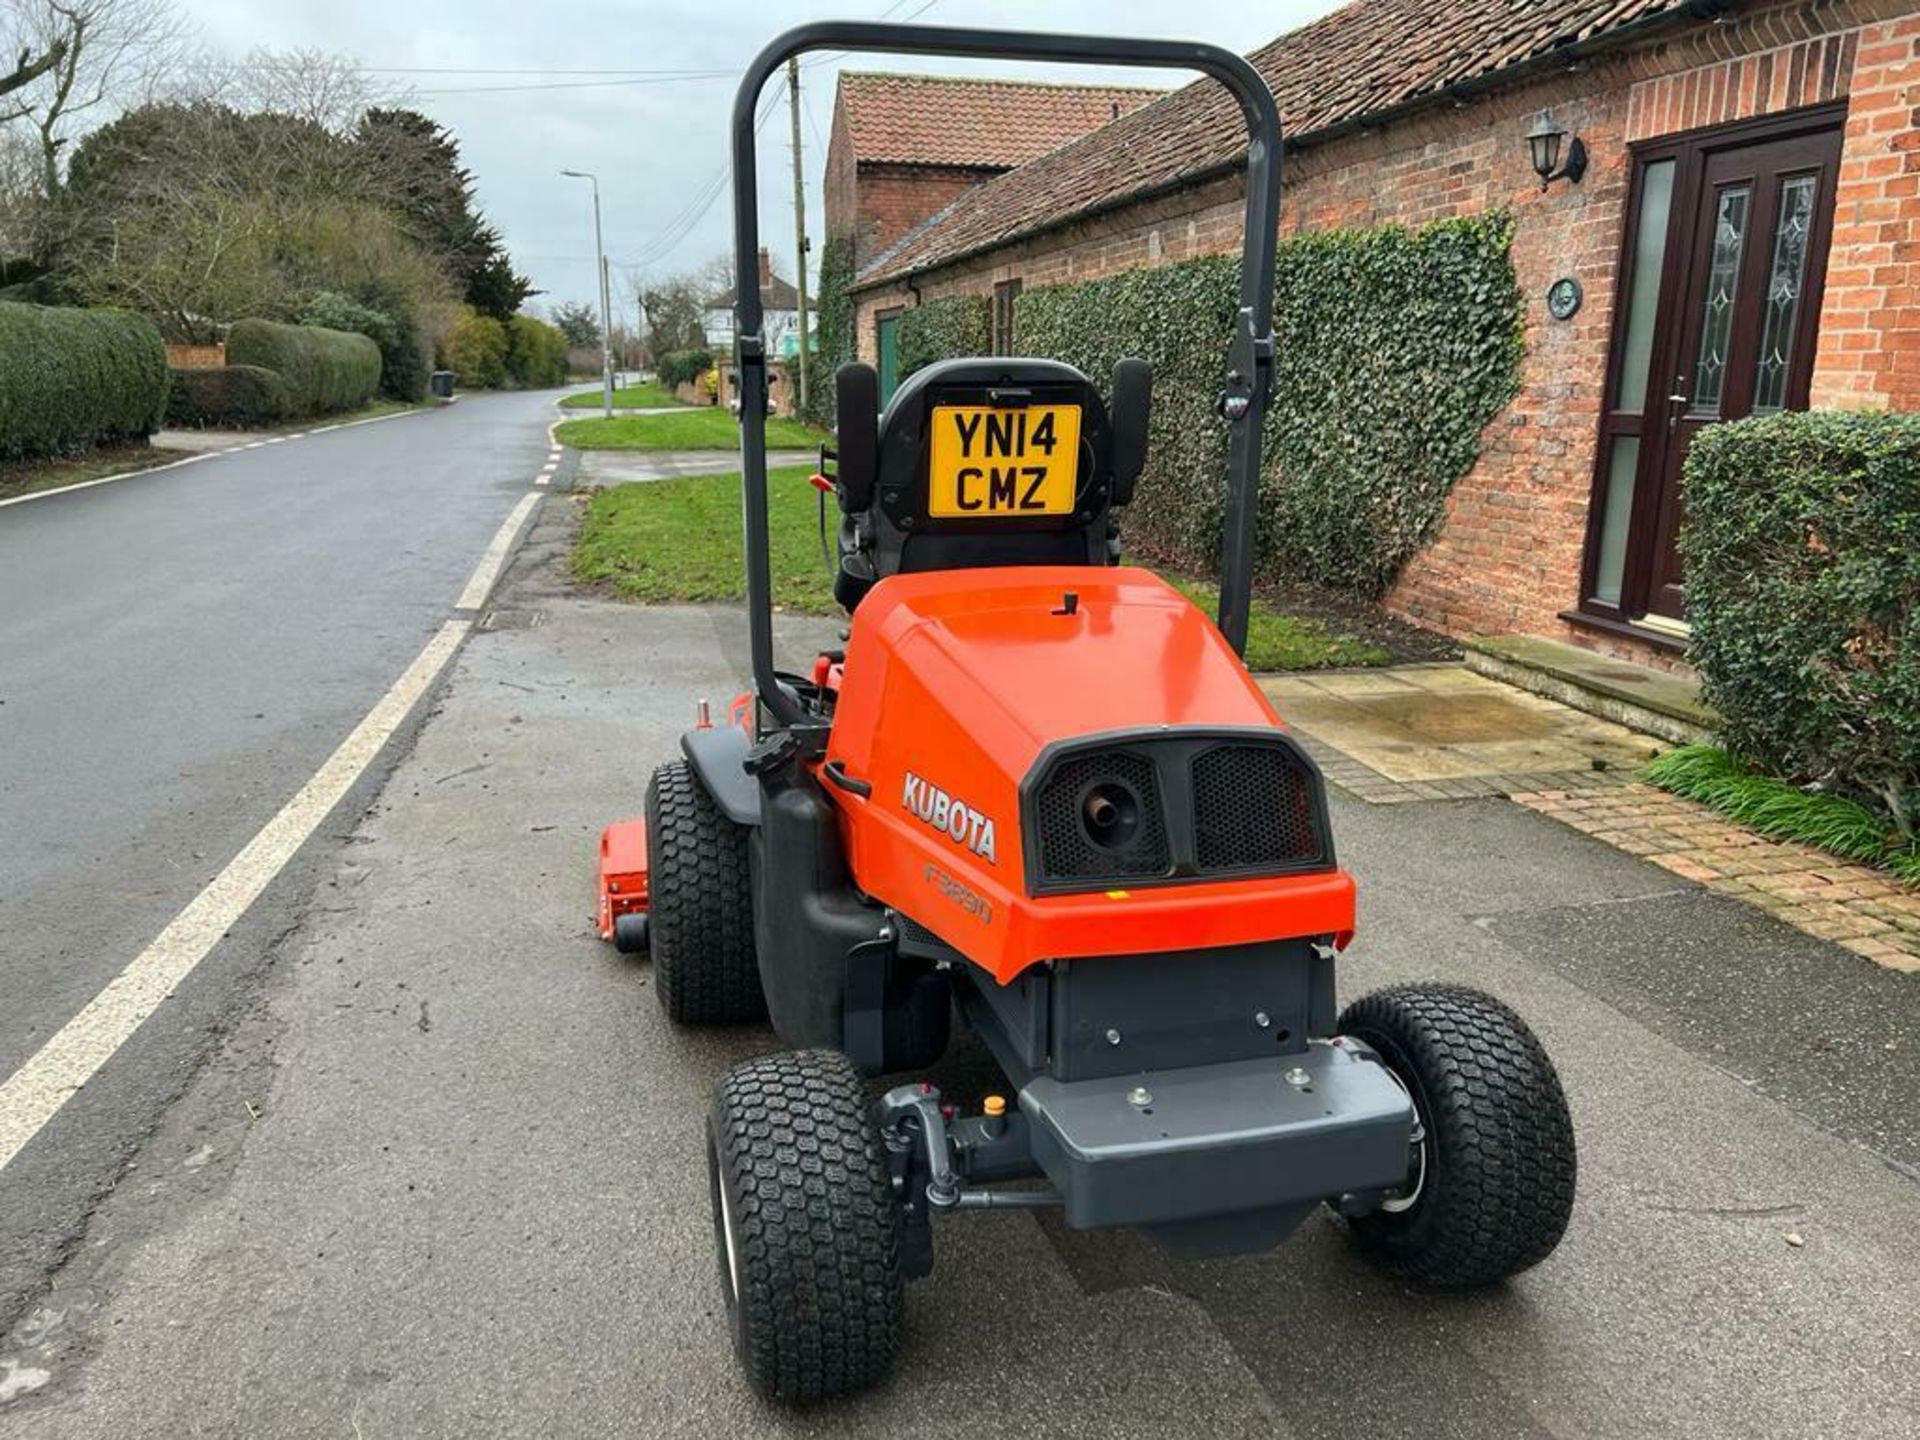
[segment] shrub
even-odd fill
[[[166,414],[167,425],[178,428],[255,428],[275,424],[290,417],[294,409],[290,388],[278,372],[255,365],[216,366],[172,369]]]
[[[392,308],[367,305],[334,291],[317,291],[308,298],[300,317],[301,324],[361,334],[374,341],[381,354],[380,394],[412,404],[424,398],[429,364],[418,326],[403,301]]]
[[[564,333],[556,327],[526,315],[516,315],[506,324],[506,349],[504,367],[508,378],[516,385],[528,388],[543,388],[566,383],[567,343]]]
[[[166,351],[158,331],[145,317],[118,311],[71,309],[0,303],[0,460],[75,454],[96,443],[145,438],[161,424],[168,393]]]
[[[670,392],[682,384],[692,384],[706,371],[714,367],[713,355],[707,349],[688,349],[668,352],[659,358],[657,365],[659,384]]]
[[[459,385],[471,389],[499,388],[506,380],[507,332],[502,322],[469,308],[465,309],[445,343],[445,367],[455,372]]]
[[[1274,400],[1265,432],[1258,555],[1264,572],[1379,594],[1440,527],[1447,495],[1478,459],[1480,433],[1518,391],[1522,307],[1510,259],[1511,217],[1497,212],[1420,227],[1317,233],[1286,239],[1279,248],[1274,324],[1277,353]],[[1155,387],[1149,462],[1132,508],[1132,537],[1193,567],[1217,565],[1227,440],[1216,408],[1238,297],[1238,261],[1209,258],[1023,293],[1015,304],[1019,351],[1067,360],[1104,387],[1118,358],[1136,354],[1154,365]]]
[[[380,382],[381,364],[379,347],[368,337],[329,328],[246,319],[231,326],[226,348],[230,364],[265,368],[277,372],[286,383],[294,415],[321,414],[356,407],[371,399]]]
[[[1920,793],[1920,415],[1782,413],[1706,428],[1690,446],[1684,480],[1688,517],[1681,539],[1694,662],[1702,673],[1705,696],[1723,718],[1725,744],[1737,758],[1780,778],[1866,803],[1904,839],[1913,840]]]
[[[988,354],[991,348],[989,307],[985,298],[975,295],[957,295],[929,301],[904,311],[900,317],[897,335],[898,378],[902,379],[932,363],[947,359]]]

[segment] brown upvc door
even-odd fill
[[[1685,621],[1677,538],[1685,518],[1681,479],[1687,448],[1702,426],[1761,412],[1807,407],[1845,112],[1831,108],[1680,137],[1638,148],[1600,449],[1581,610],[1591,615],[1672,630]]]

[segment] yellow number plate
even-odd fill
[[[1024,408],[998,408],[983,406],[938,406],[933,409],[929,480],[929,511],[934,518],[1005,518],[1068,514],[1074,507],[1079,458],[1081,410],[1077,405],[1037,405]]]

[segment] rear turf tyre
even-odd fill
[[[1361,998],[1343,1013],[1336,1028],[1375,1050],[1413,1099],[1425,1137],[1414,1149],[1407,1187],[1382,1208],[1351,1220],[1353,1234],[1363,1252],[1390,1272],[1442,1289],[1463,1289],[1493,1284],[1535,1265],[1555,1249],[1567,1227],[1576,1190],[1576,1152],[1570,1112],[1552,1063],[1524,1021],[1500,1001],[1464,986],[1426,984],[1390,987]]]
[[[649,852],[649,941],[655,991],[666,1014],[677,1022],[696,1025],[736,1024],[763,1020],[767,1013],[755,956],[753,912],[746,829],[729,819],[686,761],[676,761],[658,767],[647,790],[645,811]]]
[[[898,1211],[881,1138],[863,1080],[847,1057],[839,1051],[815,1050],[767,1056],[734,1066],[717,1086],[709,1128],[709,1171],[718,1268],[735,1352],[753,1389],[765,1398],[803,1404],[855,1393],[882,1381],[892,1370],[900,1347],[903,1285],[899,1261]]]

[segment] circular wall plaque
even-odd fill
[[[1549,312],[1554,319],[1563,321],[1568,319],[1580,309],[1583,298],[1583,291],[1578,281],[1571,277],[1564,277],[1554,282],[1546,293]]]

